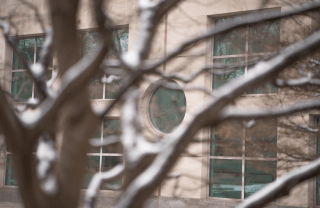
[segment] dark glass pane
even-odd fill
[[[49,81],[52,77],[52,70],[47,70],[47,78]],[[38,90],[36,84],[35,86],[34,97],[37,98],[38,98]]]
[[[103,156],[102,159],[102,164],[101,171],[104,172],[109,170],[116,166],[118,164],[122,163],[122,157],[120,156]],[[109,189],[108,186],[121,186],[122,182],[121,178],[119,179],[117,179],[107,184],[102,184],[101,189],[103,190],[107,190]]]
[[[89,86],[90,98],[91,99],[103,99],[103,85],[101,81],[102,76],[104,76],[101,74],[99,74],[95,76]]]
[[[246,36],[246,27],[242,28],[236,29],[226,33],[222,33],[214,36],[214,56],[226,55],[239,54],[244,54],[245,52]],[[232,19],[219,19],[215,20],[215,25],[220,25],[229,24]]]
[[[33,38],[29,38],[31,39],[21,39],[16,41],[16,44],[18,48],[19,48],[24,59],[29,63],[34,63],[34,55],[35,39]],[[18,57],[15,52],[14,54],[13,52],[13,69],[25,69],[25,67],[23,65],[21,59],[20,61]]]
[[[113,31],[113,38],[115,45],[121,54],[122,51],[123,52],[127,52],[128,50],[128,28],[124,28],[117,30]],[[108,53],[108,58],[112,59],[116,58],[116,55],[114,51],[112,50],[111,49]]]
[[[91,53],[97,50],[97,46],[99,45],[100,41],[99,33],[97,32],[89,32],[85,34],[84,42],[82,50],[82,55],[92,54]]]
[[[230,122],[226,122],[219,126],[214,130],[212,130],[211,138],[210,155],[213,156],[237,156],[241,157],[242,155],[242,139],[244,134],[243,129],[241,122],[237,121],[228,121]]]
[[[262,120],[255,120],[256,124],[250,128],[246,130],[246,143],[245,147],[246,151],[246,157],[257,157],[276,158],[277,156],[277,119],[264,119]]]
[[[210,159],[210,173],[209,196],[211,197],[232,198],[237,199],[241,199],[242,175],[242,164],[241,160],[228,160],[214,159]]]
[[[11,154],[7,154],[6,170],[5,185],[15,185],[13,186],[17,185],[17,182],[15,177],[14,176],[13,168],[12,163],[12,156]]]
[[[257,24],[249,27],[249,53],[253,53],[270,52],[275,51],[279,45],[280,39],[280,20],[275,20],[273,21],[269,21]]]
[[[92,138],[97,139],[99,139],[101,142],[101,123],[97,128],[92,136]],[[89,151],[89,153],[100,153],[100,147],[91,147]]]
[[[118,120],[112,119],[114,120],[108,119],[110,120],[104,120],[104,124],[103,135],[104,139],[109,137],[107,136],[109,135],[120,134],[120,121]],[[102,152],[105,153],[122,153],[122,147],[119,142],[118,144],[109,145],[102,148]]]
[[[82,186],[83,190],[84,189],[88,188],[90,182],[92,178],[95,173],[99,172],[100,156],[88,156],[87,164],[86,167],[86,171],[84,175],[84,180]]]
[[[240,68],[236,68],[233,72],[227,74],[219,75],[213,75],[213,89],[217,89],[228,82],[240,77],[244,74],[244,67],[238,67]],[[226,58],[222,59],[214,59],[214,62],[219,62],[227,65],[238,64],[243,59],[237,58]],[[231,69],[226,69],[229,70]]]
[[[316,180],[316,196],[317,194],[316,199],[316,204],[319,205],[320,203],[320,177],[318,176]]]
[[[186,98],[183,90],[175,90],[169,89],[162,87],[158,87],[153,93],[150,100],[149,107],[149,113],[150,119],[153,125],[160,131],[166,133],[170,132],[177,126],[181,123],[185,115],[186,109],[185,110],[186,104]],[[178,83],[174,83],[175,86],[179,87]]]
[[[36,62],[39,60],[41,49],[43,45],[44,39],[43,37],[39,37],[41,38],[37,38],[37,42],[36,55]]]
[[[106,83],[105,98],[106,99],[115,99],[116,97],[120,92],[122,85],[122,84],[121,80],[116,80],[111,83],[107,84]]]
[[[276,178],[277,162],[275,161],[246,161],[245,164],[245,198],[246,198],[251,195],[258,191],[264,187],[269,183],[273,182]]]
[[[11,94],[16,100],[21,101],[26,101],[30,98],[32,97],[32,83],[27,72],[12,72]]]

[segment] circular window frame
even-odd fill
[[[162,85],[158,84],[164,81],[168,82],[172,82],[176,83],[180,87],[181,87],[179,83],[176,81],[172,79],[160,79],[149,85],[145,91],[144,95],[143,95],[141,103],[142,105],[143,119],[146,122],[143,122],[145,126],[148,131],[146,132],[151,136],[164,136],[170,134],[172,134],[174,131],[166,133],[159,130],[156,127],[153,123],[150,116],[149,109],[150,103],[152,96],[156,90]],[[186,108],[184,116],[180,124],[175,127],[175,128],[180,126],[184,121],[186,117],[187,113],[187,98],[185,93],[183,89],[181,88],[184,94],[186,102],[186,104],[185,108]]]

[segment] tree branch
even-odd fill
[[[97,193],[102,182],[105,182],[112,181],[120,177],[122,174],[124,170],[124,169],[123,165],[118,165],[106,172],[96,173],[90,182],[89,186],[86,192],[85,197],[84,207],[87,208],[93,208],[94,206],[95,200],[97,196]]]
[[[286,175],[279,178],[275,181],[267,185],[262,189],[254,194],[250,196],[237,206],[237,208],[251,208],[262,207],[275,200],[283,196],[288,195],[292,188],[306,180],[318,175],[320,172],[320,157],[314,161],[298,169],[292,171]]]

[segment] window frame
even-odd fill
[[[243,54],[222,55],[216,56],[214,54],[214,36],[211,40],[210,51],[211,49],[211,58],[210,63],[212,63],[216,59],[239,58],[244,58],[244,63],[245,63],[243,76],[246,77],[248,72],[248,59],[250,56],[253,57],[261,57],[272,54],[273,52],[250,53],[249,52],[249,39],[248,41],[249,33],[249,27],[247,24],[246,28],[246,32],[245,37],[246,35],[245,48],[245,53]],[[244,15],[254,11],[261,11],[259,10],[251,10],[253,11],[240,12],[223,15],[215,16],[211,17],[211,24],[214,29],[215,25],[215,20],[226,18],[231,18],[235,17],[239,15]],[[280,92],[272,93],[265,93],[253,94],[255,93],[248,94],[247,92],[240,96],[255,96],[276,95]],[[281,7],[275,7],[277,8],[265,9],[260,10],[263,11],[277,12],[281,13]],[[211,91],[215,90],[217,89],[213,89],[213,74],[211,77]],[[279,34],[281,40],[281,21],[280,24],[280,30]]]
[[[34,49],[33,48],[34,53],[33,62],[32,64],[35,64],[36,62],[37,48],[37,39],[40,38],[45,38],[45,34],[36,34],[34,35],[13,37],[14,41],[17,41],[23,39],[33,39],[35,40]],[[11,97],[12,95],[11,89],[12,90],[13,73],[22,72],[26,72],[28,73],[27,69],[13,69],[14,53],[13,49],[12,51],[11,49],[11,55],[10,78],[10,88],[9,90],[10,92]],[[35,84],[29,74],[27,75],[29,76],[31,83],[32,81],[32,90],[31,97],[28,99],[34,99],[35,97]],[[52,65],[51,67],[48,67],[47,71],[51,71],[53,74],[54,69],[53,62],[53,57],[51,57]],[[14,103],[19,104],[24,104],[28,102],[28,100],[24,101],[14,101]]]
[[[122,164],[124,164],[124,157],[123,152],[121,153],[103,153],[103,146],[101,146],[99,147],[100,151],[99,153],[93,153],[87,152],[87,158],[89,158],[91,156],[99,156],[99,169],[97,173],[101,173],[102,167],[102,157],[122,157]],[[101,132],[100,139],[102,143],[103,141],[104,121],[109,120],[118,120],[119,122],[119,128],[121,128],[120,117],[104,117],[101,123],[100,124],[100,134]],[[112,190],[106,189],[108,190],[102,189],[98,189],[101,191],[113,192],[115,191],[117,192],[122,190]],[[87,188],[83,188],[82,186],[81,190],[87,190]],[[123,185],[123,181],[124,179],[122,176],[121,181]],[[97,139],[96,137],[95,139]]]
[[[89,33],[98,32],[97,29],[98,28],[92,28],[88,29],[85,29],[79,30],[79,35],[81,40],[80,49],[81,57],[82,55],[82,51],[84,47],[84,42],[86,33]],[[97,99],[91,98],[90,97],[90,101],[96,101],[94,102],[100,101],[104,101],[113,100],[116,98],[106,98],[106,83],[102,83],[103,90],[102,91],[102,98]],[[126,25],[120,25],[116,26],[117,31],[118,30],[123,29],[127,29],[128,35],[128,49],[129,47],[129,24],[124,24]],[[103,73],[103,77],[101,78],[105,79],[107,78],[105,74],[106,73]],[[116,59],[108,59],[111,60],[118,60]]]
[[[211,156],[211,137],[213,129],[212,127],[209,132],[211,132],[209,136],[210,140],[207,151],[208,151],[208,155],[207,174],[208,182],[210,182],[210,167],[211,161],[212,159],[229,160],[236,160],[241,161],[242,165],[241,176],[241,199],[229,198],[215,197],[211,197],[210,194],[210,184],[208,183],[206,191],[206,195],[207,199],[216,199],[220,200],[237,201],[242,201],[246,198],[244,198],[245,194],[245,167],[246,161],[276,161],[277,163],[277,156],[274,158],[270,158],[264,157],[266,158],[258,157],[246,157],[245,153],[245,139],[242,139],[242,150],[241,157],[239,156]],[[242,129],[242,134],[243,138],[246,138],[246,129],[244,126]],[[277,180],[277,166],[276,171],[275,175]],[[277,138],[278,136],[278,125],[277,127]]]
[[[320,191],[317,187],[317,178],[319,178],[320,180],[320,175],[319,175],[315,177],[314,178],[312,182],[313,184],[313,191],[312,189],[314,199],[313,202],[310,203],[313,204],[313,207],[318,208],[320,208],[320,204],[317,204],[317,192],[320,192]],[[313,123],[312,127],[316,128],[319,127],[320,127],[320,115],[314,115]],[[320,139],[320,135],[313,137],[315,140],[315,147],[311,149],[311,153],[312,152],[316,154],[317,154],[317,149],[318,143]]]

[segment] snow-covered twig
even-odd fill
[[[95,199],[96,199],[99,188],[102,182],[108,182],[114,180],[118,178],[122,175],[124,169],[123,165],[121,165],[119,164],[110,170],[106,172],[96,173],[93,177],[86,192],[85,197],[84,207],[87,208],[93,208],[94,206]]]
[[[301,86],[310,85],[320,86],[320,80],[318,79],[314,79],[307,77],[303,77],[305,78],[296,79],[286,80],[276,79],[275,84],[279,87],[297,87]]]
[[[151,68],[156,68],[160,66],[164,63],[167,62],[190,48],[195,45],[209,38],[211,38],[215,35],[232,30],[233,29],[244,26],[254,24],[268,20],[274,20],[298,14],[300,13],[314,11],[320,8],[320,1],[315,1],[311,2],[305,4],[298,8],[282,12],[279,14],[270,14],[270,11],[256,13],[245,15],[243,15],[241,19],[236,19],[228,24],[221,25],[217,25],[206,33],[197,37],[191,39],[183,43],[168,54],[166,58],[154,64]]]
[[[319,174],[320,170],[320,158],[313,161],[308,164],[301,167],[290,172],[286,175],[279,178],[275,181],[267,185],[262,189],[254,194],[250,196],[237,206],[237,208],[253,208],[262,207],[278,198],[289,194],[290,190],[295,186],[306,180],[311,178]]]
[[[38,160],[37,171],[38,178],[40,182],[40,186],[43,191],[48,195],[52,195],[56,194],[58,190],[57,179],[55,175],[52,171],[52,167],[57,158],[56,148],[55,147],[55,143],[52,139],[52,137],[49,132],[44,132],[42,136],[40,137],[39,141],[36,155]]]

